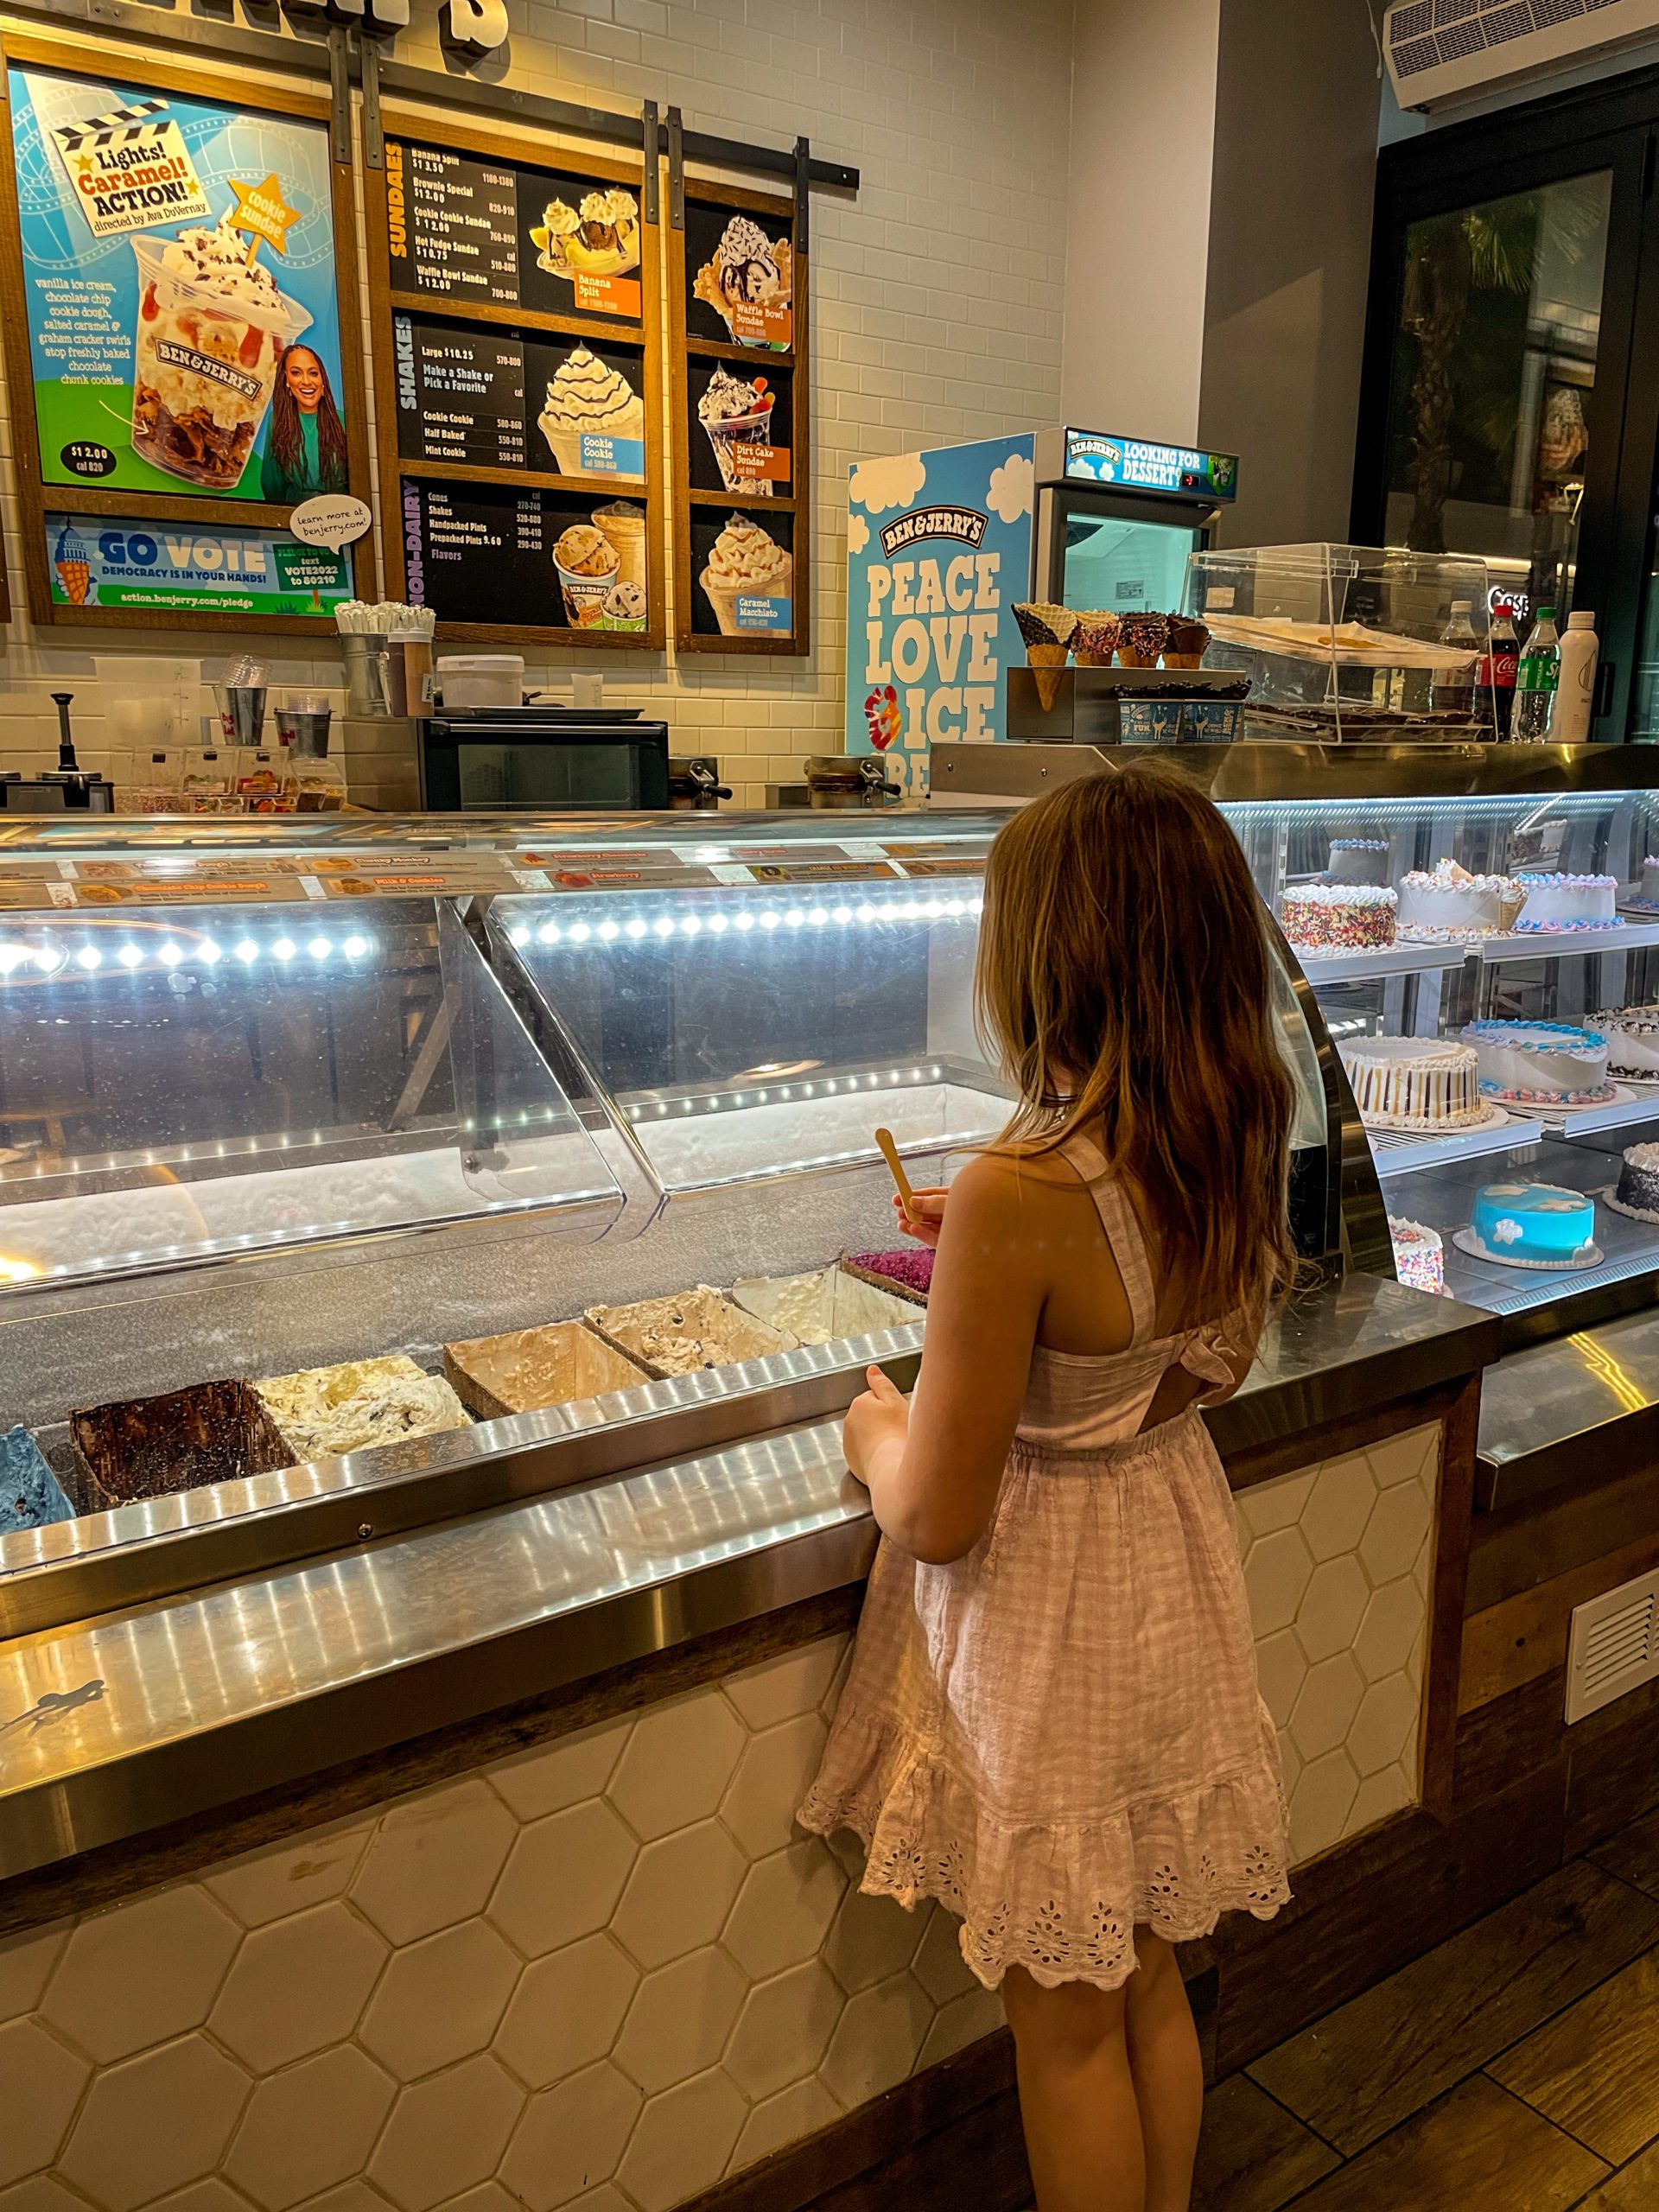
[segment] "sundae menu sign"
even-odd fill
[[[289,505],[315,493],[347,490],[346,417],[327,135],[321,121],[108,76],[30,66],[8,60],[8,101],[18,204],[18,238],[39,482],[124,493],[194,494],[257,505]]]

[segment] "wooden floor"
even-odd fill
[[[1659,2212],[1659,1814],[1651,1814],[1217,2085],[1208,2097],[1194,2212]]]

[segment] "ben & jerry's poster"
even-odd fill
[[[8,74],[41,480],[48,486],[88,485],[282,505],[348,486],[327,141],[320,123],[13,64]]]
[[[1026,658],[1011,607],[1028,595],[1035,440],[1023,434],[946,449],[861,461],[852,467],[849,491],[849,569],[846,747],[850,753],[884,753],[891,763],[890,776],[912,797],[926,791],[929,750],[936,743],[1001,738],[1004,709],[1002,669]]]

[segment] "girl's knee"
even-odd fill
[[[1011,1968],[1004,1980],[1003,1989],[1005,2009],[1017,2045],[1031,2052],[1084,2062],[1124,2037],[1126,1993],[1123,1988],[1108,1991],[1075,1981],[1047,1989],[1039,1985],[1021,1968]]]

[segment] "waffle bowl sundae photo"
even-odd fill
[[[788,350],[793,341],[792,293],[793,253],[788,238],[771,238],[761,226],[747,215],[735,214],[728,222],[712,257],[696,273],[692,282],[692,295],[719,315],[734,342]]]
[[[583,194],[575,208],[559,197],[546,203],[541,224],[531,227],[529,237],[538,250],[537,266],[550,275],[572,279],[578,274],[597,276],[620,275],[638,268],[640,258],[640,230],[638,202],[633,194],[620,188],[607,188]]]
[[[137,264],[139,298],[134,364],[132,443],[135,453],[169,475],[211,490],[231,490],[239,484],[270,408],[283,352],[314,321],[308,308],[283,294],[274,275],[226,219],[214,228],[186,228],[175,238],[141,233],[130,240]]]

